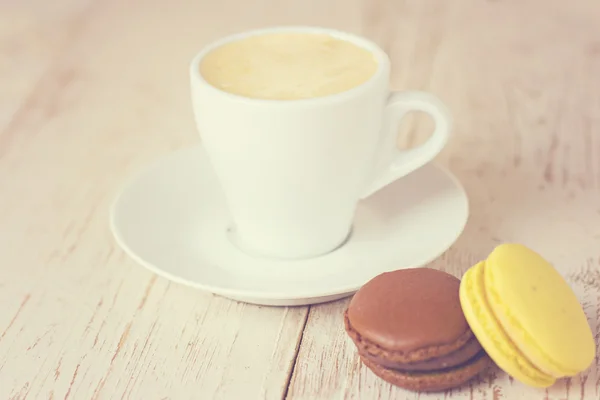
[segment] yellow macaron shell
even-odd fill
[[[575,294],[568,284],[553,266],[535,252],[520,244],[504,244],[495,248],[486,261],[484,276],[487,298],[494,314],[511,340],[528,359],[540,370],[555,377],[572,376],[588,368],[594,359],[596,350],[593,335],[585,314]]]
[[[519,381],[530,386],[543,388],[551,386],[555,381],[553,377],[541,371],[530,363],[508,336],[500,325],[493,313],[487,300],[484,283],[484,276],[485,262],[481,262],[468,270],[462,279],[459,292],[461,305],[467,321],[478,340],[487,353],[500,368]]]

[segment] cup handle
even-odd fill
[[[374,176],[372,175],[366,191],[360,198],[363,199],[398,179],[421,167],[436,157],[446,144],[449,138],[452,122],[451,116],[445,105],[435,96],[426,92],[412,91],[392,92],[389,97],[384,112],[384,120],[379,151],[376,155],[375,160],[381,160],[375,169]],[[433,118],[435,125],[434,132],[428,140],[417,148],[402,151],[397,149],[397,130],[402,119],[409,111],[422,111],[427,113]]]

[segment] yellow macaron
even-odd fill
[[[537,253],[520,244],[504,244],[495,248],[488,258],[468,270],[462,280],[460,288],[460,300],[466,319],[482,346],[499,367],[521,382],[536,387],[547,387],[552,385],[557,378],[574,375],[588,368],[594,359],[596,350],[595,341],[583,309],[572,289],[557,271]]]

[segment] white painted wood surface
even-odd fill
[[[565,380],[546,391],[526,388],[495,369],[466,388],[442,394],[413,394],[390,386],[363,368],[343,330],[341,314],[348,300],[307,308],[266,308],[240,304],[172,284],[149,273],[124,256],[114,243],[107,226],[107,209],[122,181],[155,157],[197,141],[190,107],[186,67],[191,56],[206,43],[231,32],[275,24],[316,24],[360,33],[378,42],[393,58],[393,88],[422,89],[437,93],[453,110],[456,126],[454,139],[438,160],[458,175],[470,194],[472,215],[464,235],[435,265],[458,275],[502,241],[520,241],[541,251],[569,279],[583,303],[597,338],[600,330],[600,23],[600,4],[595,0],[494,0],[279,0],[168,1],[70,0],[0,0],[0,399],[342,399],[598,399],[600,395],[599,360],[581,376]],[[430,124],[415,117],[404,128],[400,143],[404,147],[420,141]]]

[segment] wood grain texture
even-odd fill
[[[187,64],[192,55],[205,44],[225,34],[268,25],[307,24],[327,26],[362,34],[379,43],[390,55],[393,64],[392,85],[394,89],[422,89],[434,92],[450,106],[455,118],[455,136],[438,160],[458,175],[469,193],[472,216],[460,240],[433,265],[460,276],[468,266],[485,256],[497,242],[520,241],[544,253],[570,281],[581,299],[597,337],[600,327],[600,65],[600,6],[596,1],[514,0],[305,0],[257,1],[71,0],[50,3],[39,0],[1,0],[0,9],[0,399],[279,399],[285,397],[292,399],[596,399],[600,397],[600,369],[598,357],[591,369],[546,391],[525,388],[496,369],[464,389],[433,395],[408,393],[384,383],[359,364],[355,351],[344,332],[341,316],[348,300],[307,308],[267,308],[241,304],[175,285],[144,271],[117,248],[108,232],[107,208],[124,179],[156,157],[197,141],[189,99]],[[414,145],[427,135],[428,122],[416,116],[403,125],[400,146]]]

